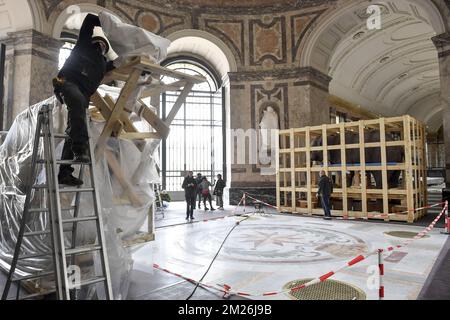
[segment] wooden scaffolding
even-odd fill
[[[202,77],[190,75],[159,66],[145,57],[136,57],[129,62],[107,74],[103,83],[108,84],[114,81],[121,81],[125,82],[116,101],[110,95],[102,96],[98,90],[91,98],[91,102],[94,107],[90,109],[91,116],[106,122],[95,147],[95,161],[105,158],[110,169],[125,191],[119,199],[114,199],[118,203],[128,203],[135,207],[139,207],[144,204],[133,186],[133,175],[129,177],[122,171],[120,164],[115,154],[106,148],[107,141],[111,137],[132,140],[141,152],[145,151],[143,141],[150,139],[160,140],[167,138],[170,131],[169,127],[191,91],[194,85],[207,81]],[[159,118],[157,110],[145,103],[144,99],[148,98],[159,103],[161,94],[170,91],[180,91],[179,95],[165,119]],[[148,233],[131,241],[126,241],[125,246],[154,240],[154,230],[153,221],[154,205],[148,216]],[[133,111],[142,119],[146,121],[152,128],[151,132],[139,132],[130,118]],[[146,80],[145,90],[141,90],[139,96],[133,96],[139,89],[142,74],[149,76]],[[161,81],[164,76],[172,81],[169,85]],[[136,112],[135,103],[139,103],[139,108]]]
[[[333,215],[350,218],[368,218],[398,221],[405,221],[412,223],[426,214],[426,210],[414,210],[427,204],[426,160],[425,145],[425,126],[409,115],[399,117],[387,118],[286,130],[280,131],[280,144],[277,169],[277,206],[284,212],[314,215],[324,215],[320,203],[316,198],[320,171],[324,170],[333,181],[334,187],[331,202]],[[393,162],[389,161],[394,152],[402,152],[404,156],[402,161]],[[394,187],[390,186],[389,177],[395,174],[399,175],[399,184]],[[371,129],[379,132],[377,142],[367,138]],[[366,158],[371,155],[371,151],[377,151],[380,157],[376,162]],[[348,162],[349,154],[353,157],[357,156],[358,161]],[[381,178],[381,185],[374,183],[375,175]],[[322,159],[319,163],[312,160],[318,158]],[[338,163],[332,161],[339,157]]]

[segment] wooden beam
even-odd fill
[[[113,128],[113,126],[120,118],[126,103],[127,103],[130,96],[136,88],[137,81],[138,81],[141,74],[141,70],[134,70],[130,75],[127,82],[122,90],[120,95],[112,112],[97,142],[95,150],[95,157],[96,161],[98,161],[105,148],[107,140],[111,135]]]
[[[155,139],[161,139],[161,137],[158,133],[154,132],[140,132],[130,133],[125,132],[121,133],[119,137],[124,139],[135,140]]]
[[[148,106],[143,103],[141,103],[141,107],[138,113],[139,116],[146,120],[159,135],[163,139],[167,138],[170,132],[170,128],[169,127],[165,122],[160,119],[158,115],[153,112]]]
[[[176,115],[192,89],[194,84],[190,83],[185,86],[174,105],[173,106],[168,116],[166,118],[165,123],[169,128]]]
[[[160,94],[164,92],[171,91],[176,91],[185,86],[187,82],[186,80],[181,80],[167,85],[163,84],[158,84],[150,86],[150,87],[143,91],[141,98],[144,99],[148,97],[154,96],[156,94]]]

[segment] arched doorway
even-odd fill
[[[223,101],[222,82],[215,71],[200,60],[189,57],[169,58],[161,64],[167,68],[188,74],[206,77],[206,82],[195,85],[172,123],[169,137],[163,141],[161,148],[161,170],[162,184],[164,189],[175,194],[182,191],[181,185],[187,171],[193,171],[207,177],[209,181],[213,182],[217,175],[226,173],[225,165],[224,105]],[[160,112],[163,119],[170,111],[180,92],[167,92],[161,95]],[[162,79],[166,83],[170,83],[170,79]]]
[[[206,156],[211,159],[210,164],[214,159],[214,170],[210,170],[208,164],[208,169],[199,171],[195,167],[193,160],[186,159],[186,170],[194,170],[194,173],[206,173],[209,179],[213,178],[218,173],[222,173],[229,187],[229,180],[231,169],[231,150],[225,146],[231,145],[227,133],[230,126],[230,89],[228,73],[237,71],[237,64],[232,52],[222,41],[213,35],[201,30],[186,29],[169,34],[167,37],[172,43],[168,50],[168,58],[165,62],[169,67],[175,66],[180,63],[201,68],[209,74],[209,84],[204,84],[202,89],[207,89],[207,92],[202,94],[209,96],[209,102],[210,107],[216,110],[210,122],[215,129],[211,129],[211,125],[207,125],[208,130],[213,131],[214,149],[214,156],[209,155],[210,150],[206,150]],[[179,191],[174,191],[176,199],[182,200],[183,196],[180,190],[181,182],[177,180],[174,187]],[[194,144],[196,139],[188,139],[187,143]],[[222,112],[221,119],[219,115],[219,102]],[[195,97],[189,97],[187,101],[195,101]],[[166,179],[166,188],[171,189],[167,183]],[[166,170],[171,163],[167,162]],[[209,132],[207,140],[211,138]],[[178,65],[182,70],[184,66]],[[225,197],[227,197],[227,191],[225,191]],[[200,118],[205,115],[199,115]],[[180,172],[174,174],[180,175]]]

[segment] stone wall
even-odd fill
[[[34,30],[27,30],[8,34],[8,39],[0,40],[6,44],[5,96],[6,105],[8,106],[5,117],[5,128],[8,129],[17,115],[23,111],[27,107],[50,97],[53,93],[52,83],[51,79],[57,74],[58,68],[58,59],[61,42],[40,33]]]

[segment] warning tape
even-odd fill
[[[222,293],[227,294],[227,293],[225,290],[216,288],[216,286],[203,283],[199,282],[195,280],[184,276],[178,273],[173,272],[167,269],[163,268],[157,264],[155,264],[157,263],[153,264],[153,268],[154,268],[158,270],[171,274],[194,284],[197,284],[203,287],[216,290]]]
[[[326,280],[338,273],[363,261],[376,254],[386,252],[391,252],[403,247],[407,246],[414,241],[422,238],[429,232],[434,229],[436,224],[448,208],[446,203],[444,208],[438,216],[433,221],[429,226],[419,233],[413,238],[404,242],[402,245],[391,246],[384,249],[378,249],[365,255],[360,255],[347,262],[339,268],[333,271],[331,271],[304,284],[291,288],[278,291],[259,293],[251,293],[247,292],[233,291],[231,286],[227,284],[210,284],[200,283],[160,267],[156,264],[153,266],[158,269],[182,278],[188,281],[198,283],[203,286],[214,289],[223,293],[226,295],[233,295],[245,297],[262,297],[279,295],[291,292],[295,292]]]

